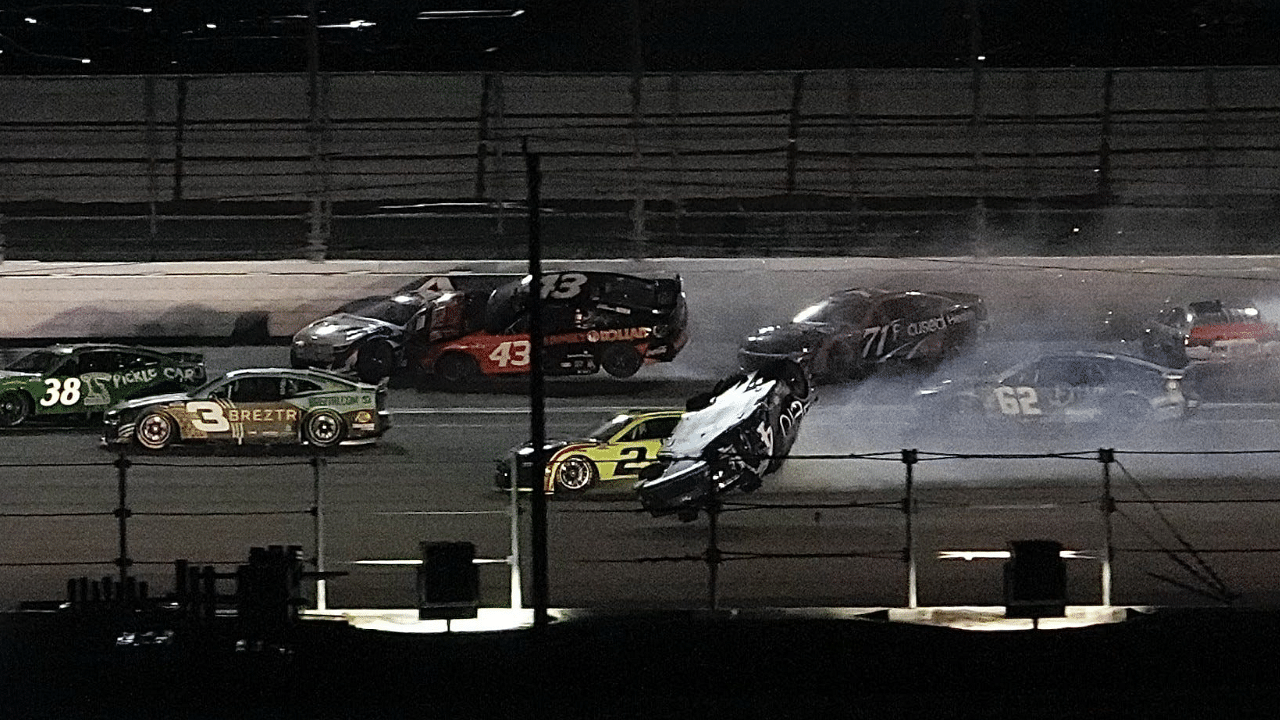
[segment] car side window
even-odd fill
[[[235,402],[271,402],[281,399],[281,384],[278,378],[268,377],[246,377],[235,381],[230,388],[229,399]]]
[[[319,391],[321,388],[318,384],[311,381],[294,378],[284,378],[282,381],[282,398],[289,398]]]
[[[120,357],[119,353],[104,351],[83,352],[79,357],[78,372],[82,373],[95,372],[114,372],[120,369]]]
[[[670,435],[679,418],[658,418],[639,423],[626,433],[623,441],[640,441],[658,439],[662,439]]]
[[[117,353],[118,357],[117,366],[121,369],[137,369],[156,366],[160,364],[159,359],[151,356],[138,353],[125,352]]]
[[[1040,363],[1037,374],[1037,384],[1042,386],[1059,385],[1068,385],[1077,386],[1085,383],[1085,378],[1083,364],[1072,360],[1053,360]]]

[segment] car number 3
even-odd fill
[[[214,432],[225,432],[230,430],[230,424],[221,405],[213,401],[188,401],[186,407],[192,426],[207,433]]]
[[[46,385],[46,393],[40,400],[41,406],[50,407],[60,404],[65,405],[73,405],[79,402],[81,398],[81,380],[76,377],[69,377],[64,380],[56,378],[49,378],[43,381]]]
[[[1017,387],[1001,386],[995,389],[995,394],[1001,413],[1007,415],[1041,415],[1042,411],[1038,406],[1038,397],[1035,388],[1024,386]]]
[[[529,365],[531,345],[528,340],[502,342],[487,356],[500,367]]]

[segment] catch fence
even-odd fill
[[[1280,451],[1163,452],[1102,449],[1080,453],[965,454],[918,451],[790,456],[787,468],[835,463],[847,468],[900,467],[897,482],[839,490],[828,473],[827,490],[817,494],[794,477],[766,478],[762,492],[725,492],[694,523],[649,518],[633,498],[578,499],[550,504],[552,605],[667,606],[723,608],[759,605],[908,607],[999,603],[999,562],[1013,541],[1049,539],[1064,545],[1072,605],[1251,604],[1274,602],[1273,571],[1280,535],[1273,518],[1280,498],[1267,483],[1227,478],[1170,481],[1163,462],[1231,458],[1245,464],[1275,458]],[[424,540],[474,541],[482,554],[476,561],[507,573],[482,572],[483,606],[522,605],[521,559],[527,553],[527,497],[468,492],[432,503],[407,491],[397,497],[368,497],[354,481],[380,473],[377,463],[336,462],[324,456],[175,462],[121,455],[110,461],[6,466],[11,488],[0,514],[9,541],[0,562],[10,600],[52,600],[62,587],[81,587],[92,576],[104,585],[162,587],[172,568],[236,564],[250,546],[277,544],[303,546],[315,579],[308,602],[311,607],[411,607],[414,595],[413,575],[396,566],[418,564],[407,550]],[[1012,471],[1005,482],[994,469],[1012,465],[1040,468],[1039,472]],[[941,467],[970,467],[940,483]],[[47,481],[55,476],[80,478],[71,487]],[[91,497],[110,484],[110,499]],[[1065,473],[1046,470],[1054,464],[1074,468]]]

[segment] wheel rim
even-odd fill
[[[7,426],[15,426],[22,422],[27,416],[27,405],[25,400],[18,392],[9,392],[0,397],[0,425]]]
[[[582,491],[591,485],[593,478],[593,466],[584,459],[575,457],[565,460],[561,465],[557,474],[557,483],[564,491]]]
[[[336,443],[341,436],[342,425],[341,421],[335,414],[327,412],[314,414],[307,422],[308,438],[311,443],[318,446],[327,446]]]
[[[152,414],[145,417],[138,426],[137,433],[138,441],[145,447],[156,449],[165,447],[170,441],[172,436],[172,426],[168,419],[158,414]]]
[[[455,354],[443,356],[437,363],[438,373],[442,379],[448,382],[460,382],[468,379],[474,374],[473,365],[469,357]]]

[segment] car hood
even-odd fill
[[[826,337],[834,333],[834,326],[824,323],[788,323],[788,324],[764,327],[757,331],[742,342],[742,349],[751,352],[765,354],[787,354],[804,351],[810,351]]]
[[[747,376],[715,397],[709,405],[701,409],[685,413],[670,437],[663,445],[663,453],[678,458],[690,458],[700,456],[714,440],[741,423],[752,415],[772,390],[778,380],[760,380],[753,374]]]
[[[295,342],[301,341],[306,343],[339,346],[346,345],[368,336],[382,329],[389,328],[399,330],[396,326],[381,320],[343,313],[324,317],[311,323],[300,330],[294,335]]]
[[[571,444],[580,443],[590,443],[595,444],[596,441],[584,439],[548,439],[544,444],[544,451],[551,452],[559,449]],[[508,457],[513,455],[524,457],[531,455],[533,446],[533,443],[525,443],[522,445],[511,448],[508,452]]]
[[[119,403],[109,408],[108,412],[119,412],[133,410],[148,407],[154,405],[185,401],[191,399],[190,394],[180,393],[171,393],[160,395],[138,398]]]
[[[39,373],[22,372],[18,371],[4,370],[0,370],[0,379],[13,378],[27,378],[40,377]]]

